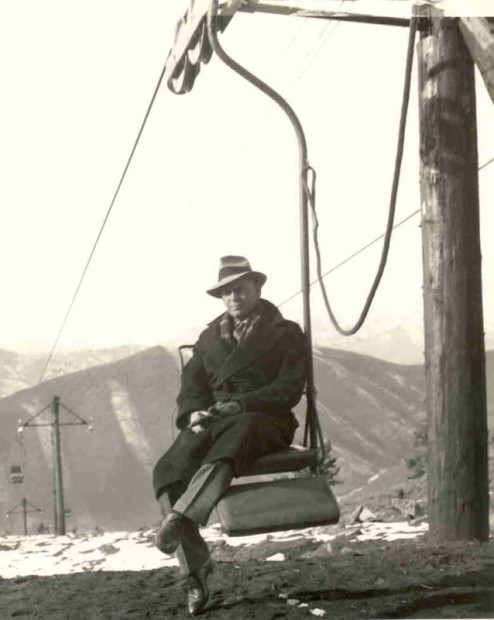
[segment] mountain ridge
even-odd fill
[[[71,372],[17,392],[0,400],[0,453],[5,455],[0,467],[0,529],[10,526],[3,515],[23,498],[44,509],[43,520],[51,523],[51,450],[49,428],[25,429],[20,440],[16,432],[18,420],[32,416],[59,396],[62,404],[86,420],[93,419],[94,431],[87,436],[82,427],[62,427],[64,481],[66,492],[66,504],[71,510],[67,528],[135,529],[155,522],[159,517],[151,486],[151,474],[154,463],[173,440],[177,432],[173,427],[175,399],[179,384],[178,356],[161,346],[154,346],[114,361]],[[425,418],[424,401],[424,370],[422,366],[396,364],[356,353],[316,346],[314,353],[314,363],[320,418],[324,436],[333,443],[333,455],[337,457],[343,484],[336,487],[336,494],[343,498],[368,483],[371,478],[398,467],[413,450],[414,432]],[[26,476],[23,485],[9,485],[9,466],[20,463]],[[302,442],[304,407],[302,403],[295,411],[301,423],[295,441]],[[493,386],[494,351],[488,354],[488,384]],[[63,410],[62,422],[70,419],[70,413]],[[39,522],[40,516],[32,515],[30,521]]]

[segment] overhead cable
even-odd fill
[[[383,233],[344,259],[321,275],[324,278],[335,271],[382,239],[386,233]],[[420,212],[420,208],[413,212],[397,223],[393,227],[394,230],[405,223]],[[276,306],[279,308],[287,303],[302,293],[301,289]],[[319,282],[318,277],[310,282],[310,287]]]
[[[299,72],[291,86],[292,89],[299,81],[326,44],[333,33],[340,25],[343,22],[337,22],[333,25],[329,20],[319,35],[316,41],[316,45],[318,40],[322,39],[319,45],[308,52],[301,62],[306,64],[305,65],[300,72]],[[346,0],[342,0],[340,7],[343,5]]]
[[[287,90],[291,90],[295,87],[326,44],[331,35],[342,22],[338,22],[332,25],[329,20],[321,30],[312,46],[302,59],[300,65],[301,69],[295,79],[291,81]],[[309,17],[304,17],[302,22],[284,50],[280,55],[279,58],[285,57],[294,44],[296,39],[299,37],[303,28],[309,20]],[[225,184],[223,178],[219,177],[218,181],[209,193],[217,197],[217,190],[221,189],[223,195],[227,189],[233,182],[233,177],[230,177],[230,181]],[[233,161],[229,160],[230,169],[235,163],[238,168],[244,159],[248,146],[244,145],[235,157]],[[268,81],[274,76],[278,69],[279,61],[276,67],[269,72]],[[272,108],[261,118],[261,122],[267,120],[272,112]],[[337,10],[340,11],[345,3],[354,0],[341,0]],[[197,197],[193,196],[189,205],[194,204]],[[213,165],[210,172],[213,172]],[[203,196],[204,190],[200,195]],[[321,42],[318,46],[319,40]]]
[[[494,163],[494,157],[492,158],[483,164],[478,168],[478,172],[479,171],[485,168],[489,165],[493,163]]]
[[[372,240],[322,274],[322,278],[324,278],[340,268],[366,250],[382,239],[386,233],[383,233]],[[421,209],[417,209],[401,220],[392,227],[396,229],[408,221],[416,215],[420,213]],[[300,288],[299,290],[276,306],[279,308],[292,300],[303,292]],[[478,167],[478,172],[494,162],[494,157]],[[319,281],[317,277],[309,283],[311,287]]]
[[[276,66],[269,71],[268,80],[270,80],[278,70],[281,61],[288,53],[294,45],[296,40],[300,35],[309,18],[305,17],[299,25],[296,31],[285,48],[280,54],[276,60]],[[225,185],[223,175],[219,175],[212,189],[208,193],[215,196],[218,200],[218,190],[221,189],[221,195],[225,195],[225,191],[233,182],[234,178],[230,175],[230,180]],[[245,144],[237,153],[234,158],[229,160],[229,166],[231,170],[236,163],[237,168],[240,168],[245,156],[248,146]],[[189,206],[195,204],[196,200],[199,196],[197,192],[190,200]],[[211,178],[211,173],[217,170],[217,166],[211,165],[207,176]],[[264,121],[271,115],[271,109],[262,117],[260,122]],[[200,193],[201,199],[204,195],[204,188]]]
[[[133,146],[107,211],[84,268],[72,298],[47,359],[42,372],[38,380],[38,383],[42,381],[45,375],[73,307],[98,244],[117,198],[135,153],[154,103],[162,82],[165,71],[166,61],[165,61],[142,122]]]

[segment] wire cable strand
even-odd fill
[[[335,271],[382,239],[386,233],[383,233],[372,240],[335,265],[326,272],[322,274],[322,278],[324,278]],[[393,230],[399,227],[411,219],[411,218],[420,213],[420,209],[418,209],[413,212],[397,223],[393,225]],[[302,290],[300,289],[289,297],[277,305],[278,309],[302,293]],[[320,281],[316,278],[310,282],[310,286],[312,286]]]
[[[383,233],[372,240],[322,274],[322,278],[324,278],[338,269],[367,249],[382,239],[386,233]],[[399,227],[421,212],[421,210],[417,209],[401,220],[397,223],[393,225],[393,230]],[[299,290],[277,305],[278,309],[302,293],[300,288]],[[493,157],[478,167],[478,172],[494,162],[494,157]],[[310,287],[319,282],[318,277],[310,282]]]
[[[231,186],[234,181],[234,177],[230,175],[230,179],[225,182],[221,174],[212,185],[212,189],[202,188],[200,192],[195,192],[189,201],[189,207],[195,204],[198,198],[203,199],[205,191],[211,196],[215,196],[218,200],[218,190],[222,190],[220,196],[225,194],[227,188]],[[288,44],[276,60],[276,66],[269,72],[267,80],[270,81],[277,71],[280,64],[280,60],[284,58],[295,44],[295,40],[299,37],[303,28],[310,19],[306,16],[298,27],[295,33],[290,40]],[[242,166],[249,145],[245,144],[237,152],[232,159],[229,160],[229,167],[233,168],[234,164],[239,170]],[[265,122],[271,115],[272,109],[269,109],[260,120]],[[215,166],[211,164],[208,177],[216,170]],[[296,84],[297,80],[291,84],[290,88],[293,88]],[[304,58],[303,61],[307,59],[311,53],[310,51]],[[252,128],[254,128],[255,123],[252,123]],[[349,0],[342,0],[344,2]],[[300,76],[304,73],[302,71]]]
[[[301,61],[298,75],[286,86],[285,90],[292,91],[298,83],[327,43],[331,35],[343,22],[339,21],[332,25],[329,19],[327,24],[322,28],[316,39],[314,44],[304,56]],[[218,190],[221,189],[221,194],[224,195],[227,189],[233,182],[233,176],[226,184],[221,174],[210,190],[202,188],[200,193],[194,194],[188,202],[190,206],[195,204],[196,200],[199,196],[203,199],[205,191],[218,199]],[[284,50],[277,59],[277,65],[269,73],[267,79],[268,83],[278,70],[279,60],[287,55],[304,27],[309,21],[309,17],[304,17],[302,22]],[[235,165],[240,169],[249,145],[244,145],[229,163],[231,168]],[[265,122],[271,115],[274,108],[270,108],[260,120]],[[341,0],[336,10],[340,12],[346,3],[354,0]],[[210,172],[211,174],[216,166],[210,166]]]
[[[59,341],[76,300],[94,254],[124,181],[136,151],[156,98],[162,83],[166,66],[166,61],[165,61],[142,122],[133,146],[99,231],[92,248],[76,288],[54,342],[38,380],[38,384],[42,381],[50,364]],[[323,274],[318,274],[318,278],[310,283],[310,287],[317,282],[321,283],[322,278],[331,273],[372,245],[384,237],[388,233],[384,233]],[[301,289],[277,305],[280,307],[290,301],[301,293]],[[404,223],[420,211],[418,209],[400,222],[392,227],[392,229],[396,228]],[[483,169],[494,162],[494,156],[478,168],[479,171]],[[293,40],[297,37],[301,28],[301,26],[290,42],[289,47],[293,44]]]
[[[362,310],[359,317],[354,325],[347,329],[340,325],[332,310],[322,276],[321,257],[317,233],[318,223],[315,202],[315,173],[312,167],[312,188],[305,186],[313,216],[313,236],[316,255],[316,266],[318,279],[326,310],[333,325],[340,334],[346,336],[354,335],[361,328],[365,321],[382,278],[388,258],[396,206],[400,175],[403,156],[407,115],[410,96],[411,79],[414,50],[414,44],[417,28],[417,17],[413,16],[410,23],[403,94],[398,135],[398,140],[388,217],[382,252],[378,269]]]
[[[494,157],[487,161],[478,168],[478,172],[479,171],[485,168],[489,165],[493,163],[494,163]]]
[[[162,82],[164,76],[166,65],[165,61],[149,103],[143,120],[121,176],[94,243],[76,288],[62,322],[43,369],[38,380],[38,384],[43,380],[71,312],[96,249],[122,186],[142,135]]]

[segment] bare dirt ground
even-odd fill
[[[494,618],[494,541],[482,544],[472,543],[429,546],[425,538],[403,541],[373,541],[353,542],[350,547],[341,536],[331,544],[331,552],[315,541],[265,542],[259,549],[230,551],[215,549],[216,567],[210,579],[211,598],[201,618],[214,619],[257,619],[326,617],[331,619],[382,618]],[[188,618],[184,603],[184,582],[177,569],[168,567],[150,571],[132,572],[93,572],[47,577],[21,577],[0,580],[0,619],[15,618],[61,620],[130,620]],[[283,552],[285,560],[281,562],[266,562],[264,558]]]

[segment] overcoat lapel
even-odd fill
[[[217,388],[225,381],[244,367],[249,365],[257,358],[262,355],[274,345],[282,336],[284,332],[283,320],[280,315],[262,317],[262,318],[245,340],[235,346],[224,362],[215,382]]]

